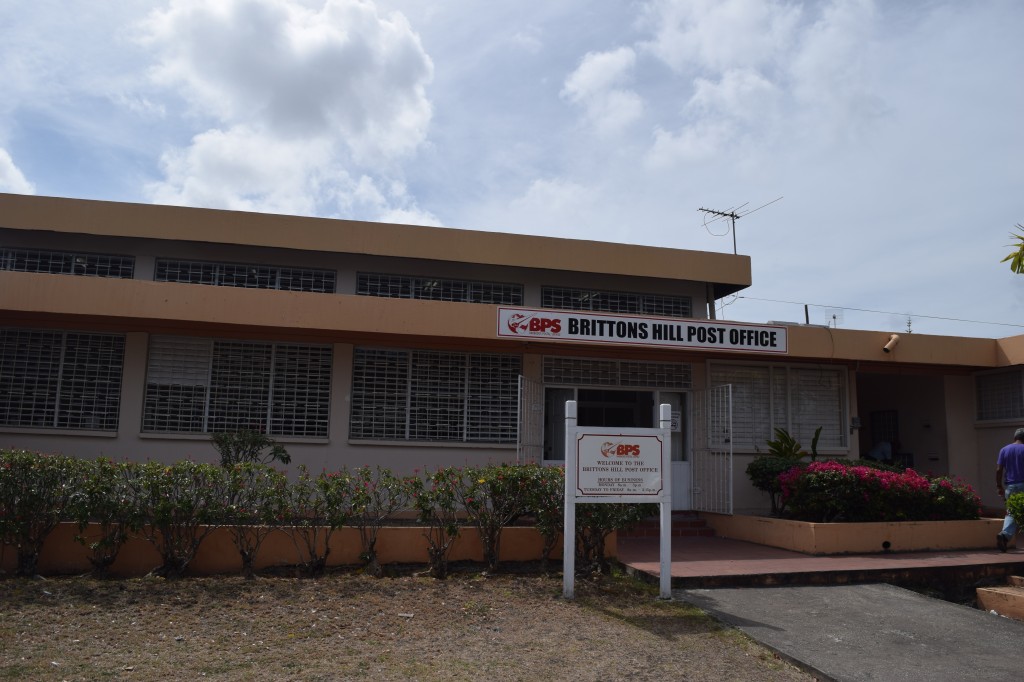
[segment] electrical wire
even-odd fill
[[[908,316],[912,318],[917,318],[956,322],[1002,326],[1017,328],[1024,328],[1024,325],[1000,322],[993,322],[938,316],[902,313],[842,306],[828,305],[773,299],[736,295],[740,298],[755,301],[811,306],[821,308],[832,308],[836,309],[877,314]]]

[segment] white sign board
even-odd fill
[[[671,598],[671,406],[665,403],[659,407],[660,423],[657,429],[604,429],[577,426],[577,403],[569,400],[565,407],[566,437],[565,509],[563,540],[563,593],[566,598],[574,597],[575,559],[575,505],[579,503],[658,503],[660,507],[660,556],[660,570],[661,598]]]
[[[576,497],[603,496],[643,496],[659,498],[664,490],[662,473],[667,465],[665,443],[661,435],[651,435],[649,430],[620,430],[610,433],[598,433],[578,432],[576,443],[577,464]]]
[[[780,355],[788,353],[788,327],[776,325],[744,324],[714,320],[661,318],[537,309],[500,307],[498,311],[497,337],[544,341],[596,343],[651,347],[684,348]]]

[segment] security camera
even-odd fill
[[[883,352],[890,353],[900,341],[900,336],[897,334],[891,334],[887,343],[883,347]]]

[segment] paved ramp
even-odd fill
[[[1021,657],[1024,653],[1024,624],[968,607],[926,597],[904,589],[884,584],[865,585],[703,589],[675,590],[675,596],[703,608],[790,659],[828,679],[839,681],[931,682],[974,681],[1008,682],[1024,679]]]

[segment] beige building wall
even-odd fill
[[[902,449],[913,453],[919,470],[960,475],[981,490],[985,504],[996,505],[993,469],[996,453],[1012,436],[1016,423],[979,424],[975,419],[973,372],[1024,364],[1024,336],[995,340],[903,334],[891,353],[881,351],[891,332],[789,326],[789,354],[773,358],[752,354],[504,340],[496,337],[497,306],[353,296],[358,271],[523,284],[526,307],[539,307],[541,286],[549,285],[690,296],[694,318],[706,317],[709,300],[750,286],[750,259],[746,256],[448,229],[0,194],[0,245],[135,255],[135,280],[127,281],[0,271],[0,325],[126,333],[126,349],[119,434],[3,429],[0,445],[63,452],[170,461],[185,456],[211,461],[217,456],[205,435],[157,436],[140,433],[149,334],[167,334],[328,343],[334,347],[329,438],[324,440],[282,440],[296,459],[314,469],[377,463],[405,473],[424,466],[515,460],[515,446],[353,442],[348,439],[353,347],[366,346],[505,352],[523,356],[523,374],[539,382],[543,355],[625,358],[692,364],[694,390],[707,386],[707,360],[836,364],[848,369],[849,416],[860,416],[863,427],[850,435],[850,457],[868,451],[870,406],[891,403],[900,410]],[[319,268],[337,272],[339,294],[329,295],[152,282],[158,257]],[[735,454],[734,479],[736,511],[766,510],[768,500],[751,486],[744,472],[754,453]]]

